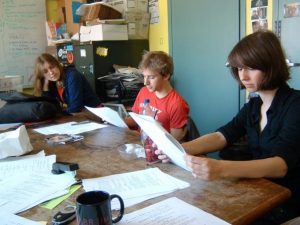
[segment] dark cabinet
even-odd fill
[[[127,41],[97,41],[90,43],[86,43],[74,44],[74,60],[76,68],[85,76],[91,85],[94,90],[103,102],[109,101],[106,91],[106,87],[105,83],[98,80],[98,78],[109,74],[114,72],[113,64],[124,66],[137,67],[141,59],[143,52],[149,50],[149,44],[148,40],[129,40]]]

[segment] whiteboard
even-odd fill
[[[20,75],[24,76],[24,87],[32,86],[32,77],[35,59],[40,53],[45,52],[47,43],[46,38],[45,24],[46,18],[46,10],[45,1],[41,0],[0,0],[0,76],[9,75]]]

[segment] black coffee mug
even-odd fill
[[[122,219],[124,212],[124,202],[120,196],[114,194],[110,195],[109,193],[102,191],[90,191],[82,194],[77,197],[76,204],[76,211],[77,225],[111,225],[118,222]],[[111,206],[111,202],[114,198],[118,199],[120,204],[120,208],[118,217],[112,218]]]

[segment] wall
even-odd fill
[[[159,0],[159,9],[160,19],[159,23],[150,25],[149,34],[149,46],[151,51],[159,50],[167,52],[169,52],[169,38],[168,31],[169,33],[168,24],[168,0]]]
[[[232,48],[238,41],[240,37],[240,15],[239,0],[234,0],[218,1],[217,7],[208,0],[190,0],[188,5],[185,1],[169,0],[170,33],[170,51],[174,61],[175,69],[173,80],[175,87],[187,101],[190,107],[190,114],[202,134],[208,133],[213,131],[230,120],[238,111],[240,106],[239,97],[240,90],[237,83],[231,75],[229,70],[225,65],[229,53]]]

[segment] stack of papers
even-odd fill
[[[99,178],[87,179],[83,179],[83,186],[86,191],[98,190],[102,190],[107,192],[111,194],[116,194],[121,196],[124,201],[125,207],[128,207],[152,198],[173,192],[174,191],[188,187],[189,187],[189,183],[180,180],[160,171],[158,168],[150,168],[150,169],[108,176]],[[115,209],[120,206],[112,204],[112,208]]]
[[[76,182],[74,175],[65,173],[60,175],[55,175],[51,173],[52,165],[56,160],[55,155],[49,156],[44,156],[44,152],[34,156],[16,157],[0,161],[0,212],[4,212],[16,214],[26,210],[48,200],[62,195],[67,193],[70,186]]]
[[[56,155],[45,156],[45,155],[44,151],[42,151],[35,155],[32,155],[16,157],[12,157],[0,160],[0,182],[10,178],[16,175],[23,174],[27,174],[32,172],[36,172],[45,173],[51,174],[52,166],[52,164],[56,162]]]
[[[173,197],[160,202],[150,206],[131,213],[130,214],[126,214],[118,224],[119,225],[149,225],[147,224],[170,225],[206,225],[210,224],[217,225],[228,225],[230,224],[218,218],[213,215],[206,212],[183,201],[175,197]]]

